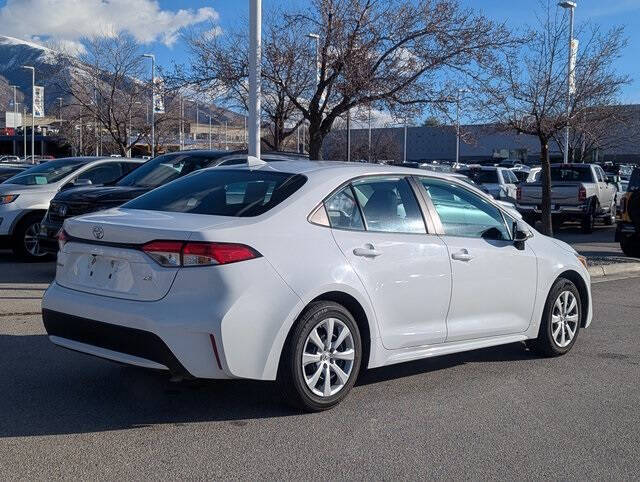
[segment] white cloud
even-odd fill
[[[0,8],[0,23],[3,35],[9,35],[27,40],[44,39],[72,51],[81,52],[82,47],[77,40],[97,35],[115,36],[121,33],[128,33],[141,43],[150,43],[159,41],[170,47],[177,40],[181,29],[206,21],[214,21],[218,19],[218,14],[212,7],[204,7],[196,9],[162,10],[156,0],[7,0],[6,4]]]

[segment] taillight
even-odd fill
[[[522,189],[519,185],[516,190],[516,198],[519,202],[522,198]]]
[[[160,265],[168,267],[179,267],[181,264],[181,252],[184,243],[180,241],[153,241],[146,244],[141,249],[146,253]]]
[[[586,199],[586,190],[584,186],[580,186],[578,194],[578,201],[585,201]]]
[[[61,228],[56,235],[56,238],[58,242],[60,252],[61,251],[62,251],[64,245],[65,245],[69,238],[68,234],[65,232],[63,228]]]
[[[171,267],[209,266],[227,264],[256,258],[261,255],[250,247],[242,244],[230,243],[202,242],[160,241],[153,241],[142,246],[142,250],[162,266]]]

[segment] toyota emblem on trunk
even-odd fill
[[[103,228],[99,226],[94,226],[92,231],[93,235],[96,239],[102,239],[104,235],[104,233]]]

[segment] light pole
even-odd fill
[[[16,92],[17,86],[15,85],[10,85],[13,89],[13,100],[14,116],[13,120],[14,128],[18,127],[17,126],[17,99]],[[12,142],[13,146],[14,151],[13,152],[15,156],[16,145],[15,142]]]
[[[456,154],[455,161],[457,165],[459,162],[460,140],[460,121],[459,117],[460,103],[460,94],[468,92],[468,89],[457,89],[456,106]]]
[[[569,46],[568,53],[567,76],[567,104],[566,108],[567,118],[567,123],[565,133],[565,145],[563,163],[568,164],[569,145],[570,131],[569,122],[572,85],[573,67],[573,41],[574,19],[574,10],[578,4],[574,1],[566,0],[558,3],[558,6],[569,10]]]
[[[316,84],[317,86],[320,82],[320,77],[319,46],[319,42],[320,36],[314,33],[310,33],[306,35],[308,37],[315,40],[316,72]]]
[[[260,129],[261,107],[261,40],[261,0],[250,0],[250,14],[249,16],[250,29],[249,71],[249,136],[248,155],[260,159]]]
[[[180,151],[184,150],[184,99],[182,95],[181,94],[180,101],[181,110],[180,119]]]
[[[27,146],[26,135],[26,120],[25,122],[26,116],[26,107],[23,103],[22,128],[23,126],[23,140],[24,144],[23,149],[24,160],[26,161],[26,156],[27,156],[26,152]]]
[[[143,54],[142,57],[149,58],[151,59],[151,103],[152,107],[151,112],[151,159],[155,156],[155,117],[155,106],[154,102],[155,98],[155,56],[152,54]]]
[[[403,152],[403,162],[406,163],[407,161],[407,118],[405,115],[404,129],[404,133]]]
[[[347,148],[348,146],[347,153],[347,159],[349,163],[351,160],[351,121],[350,110],[348,110],[347,113]]]
[[[127,134],[127,142],[129,145],[127,151],[127,157],[130,158],[132,157],[131,141],[132,129],[132,119],[131,112],[132,108],[129,109],[129,114]],[[132,107],[136,105],[141,105],[141,101],[135,101]]]
[[[371,156],[372,138],[371,133],[372,135],[371,126],[371,105],[369,105],[368,120],[368,162],[371,162]]]
[[[32,66],[21,66],[25,69],[31,70],[32,74],[32,124],[31,147],[31,160],[32,164],[35,164],[35,157],[34,153],[35,141],[35,111],[34,113],[35,98],[34,94],[35,88],[35,68]],[[25,159],[26,157],[26,151],[25,153]]]

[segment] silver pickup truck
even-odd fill
[[[564,221],[581,221],[583,233],[591,233],[596,219],[601,219],[608,225],[614,224],[616,219],[616,188],[614,184],[607,182],[607,177],[600,166],[592,164],[551,164],[551,197],[552,217],[554,224],[558,226]],[[542,185],[540,181],[533,183],[521,183],[517,189],[516,200],[517,209],[522,213],[524,219],[531,224],[540,218],[542,199]]]

